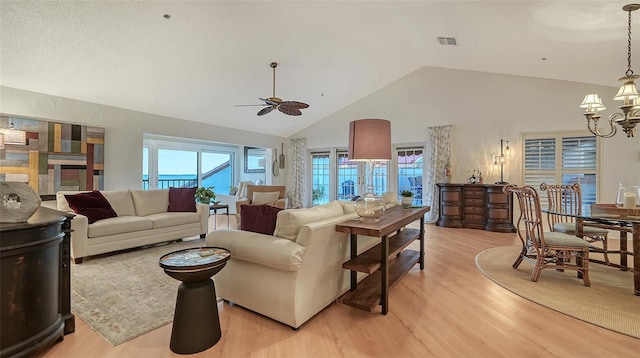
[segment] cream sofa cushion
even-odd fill
[[[177,226],[186,224],[195,223],[199,222],[200,218],[198,213],[194,212],[166,212],[162,213],[152,214],[145,217],[149,219],[153,222],[153,228],[159,228]]]
[[[133,190],[131,193],[135,210],[136,216],[145,216],[165,212],[167,213],[169,201],[168,189],[162,189],[158,190]]]
[[[100,220],[88,226],[87,234],[88,238],[100,237],[131,232],[151,229],[153,225],[152,220],[146,218],[135,216],[121,216]]]
[[[251,203],[253,205],[261,205],[265,204],[272,205],[278,200],[280,193],[278,192],[253,192],[253,197]]]
[[[287,209],[279,212],[277,216],[276,225],[274,236],[290,240],[295,241],[302,225],[337,216],[341,216],[344,212],[342,204],[337,200],[326,204],[310,208],[292,209]]]
[[[101,192],[116,212],[118,216],[135,216],[135,210],[132,199],[131,195],[131,191],[127,189],[127,190],[101,191]]]
[[[343,212],[344,214],[348,214],[355,213],[355,201],[340,201],[341,204],[343,208]]]

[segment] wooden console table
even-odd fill
[[[380,303],[383,315],[388,313],[388,294],[391,287],[413,267],[416,263],[420,263],[420,269],[424,270],[424,215],[430,210],[429,206],[418,208],[404,208],[399,205],[386,211],[377,223],[365,223],[357,219],[344,222],[336,225],[336,231],[350,234],[351,259],[343,264],[343,268],[351,270],[350,277],[351,291],[343,298],[343,303],[365,310],[372,311]],[[381,238],[381,243],[359,255],[357,253],[357,235],[371,236]],[[416,239],[420,239],[420,252],[404,249]],[[410,222],[420,219],[420,230],[405,228]],[[357,272],[362,272],[369,275],[358,284],[357,279]]]
[[[439,226],[454,228],[469,228],[497,232],[517,232],[513,222],[513,203],[512,196],[502,192],[503,185],[483,184],[454,184],[436,183],[439,190],[439,217],[436,223]]]
[[[75,331],[75,318],[70,308],[70,222],[73,215],[40,206],[26,223],[0,223],[0,327],[0,357],[29,356],[37,354],[66,335]]]

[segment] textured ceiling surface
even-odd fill
[[[627,13],[621,10],[628,1],[213,1],[0,1],[0,85],[167,116],[281,136],[290,135],[424,66],[431,66],[556,79],[615,86],[627,67]],[[258,98],[272,96],[272,60],[279,63],[276,74],[276,96],[286,100],[296,100],[310,104],[300,117],[291,117],[275,111],[261,117],[255,116],[260,107],[233,107],[238,104],[260,104]],[[632,19],[635,31],[633,68],[640,70],[640,14],[639,10]],[[442,46],[437,36],[456,37],[459,46]]]

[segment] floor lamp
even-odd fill
[[[358,198],[355,203],[355,211],[360,217],[361,221],[368,222],[376,222],[384,213],[385,208],[383,200],[375,194],[373,182],[374,166],[376,161],[391,161],[391,126],[390,121],[381,119],[362,119],[350,122],[349,129],[349,151],[348,153],[349,161],[364,161],[366,164],[366,193]]]

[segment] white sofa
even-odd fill
[[[215,276],[217,296],[288,325],[296,329],[338,298],[349,289],[349,271],[342,268],[342,263],[349,259],[350,251],[348,234],[335,232],[335,224],[358,217],[353,208],[353,202],[334,201],[324,205],[303,209],[287,209],[277,213],[276,228],[273,236],[239,230],[219,230],[209,233],[206,240],[207,246],[223,247],[230,250],[231,258],[224,269]],[[380,238],[358,237],[358,254],[378,243]],[[397,205],[396,193],[387,193],[382,197],[388,207]],[[365,274],[359,274],[359,281]]]
[[[71,254],[76,264],[81,263],[84,257],[173,240],[199,235],[204,238],[208,230],[209,207],[205,204],[196,204],[196,212],[168,212],[169,196],[168,188],[160,190],[134,190],[100,191],[119,216],[96,221],[90,225],[86,216],[78,214],[71,220]],[[61,191],[56,194],[56,209],[62,211],[73,212],[64,196],[82,192],[78,191]]]

